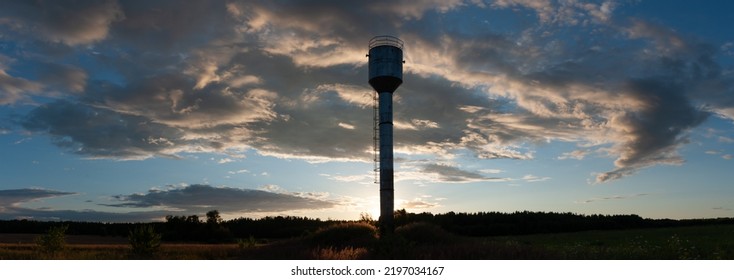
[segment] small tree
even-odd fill
[[[69,226],[67,225],[62,225],[57,227],[52,227],[42,236],[36,239],[36,244],[38,245],[41,252],[48,254],[53,257],[58,253],[65,250],[66,246],[65,233]]]
[[[207,220],[206,221],[208,225],[217,225],[221,223],[222,222],[222,218],[221,218],[218,210],[212,210],[206,213]]]
[[[158,250],[160,246],[161,242],[161,235],[155,232],[154,228],[150,225],[143,225],[145,226],[138,227],[129,232],[129,241],[131,245],[132,252],[134,256],[148,258],[153,256]]]

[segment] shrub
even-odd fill
[[[320,229],[310,236],[310,240],[316,245],[323,247],[336,247],[334,248],[359,247],[368,246],[374,243],[377,238],[377,229],[372,225],[365,223],[340,223]]]
[[[58,253],[66,249],[65,233],[69,226],[67,225],[61,225],[63,226],[54,227],[50,228],[45,234],[37,239],[36,242],[41,252],[54,256]]]
[[[239,248],[242,249],[255,247],[257,245],[257,241],[254,237],[253,235],[250,235],[248,239],[238,239],[236,240]]]
[[[456,238],[453,234],[449,233],[437,225],[421,222],[409,224],[399,227],[395,230],[395,234],[411,242],[418,244],[444,244],[453,242]]]
[[[146,225],[133,229],[129,234],[129,240],[131,247],[133,255],[140,257],[152,257],[156,253],[160,246],[161,242],[161,234],[156,233],[154,229],[151,225]]]

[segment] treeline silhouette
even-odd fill
[[[438,225],[445,230],[459,235],[472,236],[492,236],[571,232],[595,230],[617,230],[662,227],[726,224],[734,224],[734,218],[702,219],[675,220],[669,219],[646,219],[634,214],[620,215],[583,215],[572,213],[518,211],[512,213],[490,212],[462,213],[449,212],[443,214],[421,213],[408,213],[404,209],[395,211],[395,220],[397,226],[418,222],[424,222]]]
[[[128,236],[130,231],[143,225],[151,225],[157,232],[161,233],[164,241],[173,242],[202,242],[209,243],[232,242],[238,239],[254,238],[261,239],[279,239],[305,236],[327,226],[350,221],[325,220],[303,217],[281,216],[256,219],[248,218],[239,218],[225,221],[220,218],[218,210],[208,211],[204,219],[196,215],[186,216],[166,216],[164,222],[136,223],[109,223],[64,221],[0,220],[0,233],[14,233],[41,234],[52,228],[63,224],[69,226],[66,233],[71,235]],[[520,211],[512,213],[490,212],[462,213],[449,212],[441,214],[423,213],[410,213],[404,210],[395,210],[395,222],[397,226],[420,222],[435,224],[447,231],[458,235],[469,236],[491,236],[570,232],[594,230],[613,230],[666,227],[723,224],[734,224],[734,218],[674,220],[670,219],[646,219],[636,215],[583,215],[571,213],[541,212]],[[363,216],[363,222],[375,222]]]

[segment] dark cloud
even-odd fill
[[[39,78],[38,81],[47,87],[56,90],[61,90],[73,93],[80,93],[84,91],[86,87],[88,75],[83,69],[75,66],[52,63],[43,63],[37,67],[39,72],[38,74]]]
[[[699,125],[708,117],[708,113],[694,107],[684,94],[684,86],[652,79],[631,81],[626,92],[634,98],[643,104],[643,108],[619,117],[620,126],[626,133],[627,138],[622,144],[620,156],[615,162],[617,169],[597,176],[597,181],[602,182],[628,175],[640,168],[662,163],[673,164],[679,164],[684,160],[676,153],[678,146],[687,142],[685,132]]]
[[[421,168],[421,172],[437,176],[437,182],[460,183],[470,182],[489,181],[507,181],[507,178],[488,177],[480,173],[463,170],[457,167],[443,164],[424,164]]]
[[[23,123],[23,127],[31,131],[36,131],[46,133],[51,137],[55,144],[78,154],[94,158],[142,159],[155,155],[172,157],[182,148],[198,145],[182,139],[184,135],[180,130],[152,122],[148,119],[133,115],[116,113],[106,109],[91,107],[83,104],[60,101],[40,106],[33,110]]]
[[[226,5],[227,1],[212,1],[200,0],[188,1],[185,6],[176,0],[142,1],[120,1],[120,9],[125,19],[116,23],[109,32],[126,47],[142,51],[152,50],[165,52],[190,50],[199,46],[209,44],[211,40],[215,40],[232,35],[232,27],[234,23],[228,15]]]
[[[214,187],[207,185],[195,185],[165,190],[152,190],[144,194],[121,195],[114,197],[123,202],[115,204],[107,204],[106,206],[140,208],[161,207],[173,210],[189,212],[199,212],[215,208],[224,213],[231,212],[275,212],[292,210],[315,209],[321,209],[330,208],[337,205],[333,202],[315,198],[303,194],[272,192],[260,190],[219,187]]]
[[[0,17],[10,19],[10,21],[0,21],[0,25],[4,25],[9,29],[24,35],[29,34],[41,40],[71,45],[90,44],[105,39],[109,33],[110,24],[123,18],[120,8],[116,1],[110,0],[105,1],[85,0],[80,0],[64,3],[57,1],[3,1],[0,5]]]
[[[66,192],[46,189],[38,188],[28,188],[26,189],[18,189],[0,190],[0,209],[3,209],[7,207],[12,207],[16,206],[21,203],[27,202],[40,199],[57,197],[62,196],[73,195],[78,194],[73,192]]]

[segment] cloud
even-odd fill
[[[579,160],[583,160],[584,158],[589,152],[588,150],[575,150],[571,152],[566,152],[561,155],[556,158],[560,160],[572,159]]]
[[[143,159],[155,155],[173,157],[179,152],[189,149],[213,149],[209,143],[198,145],[196,140],[189,140],[185,139],[181,130],[152,122],[148,119],[133,115],[117,113],[103,108],[97,108],[61,100],[56,102],[36,107],[22,124],[25,129],[47,133],[56,145],[79,154],[95,158],[134,159]]]
[[[604,1],[600,3],[587,3],[580,1],[521,0],[495,0],[491,5],[498,8],[506,8],[521,7],[533,10],[535,11],[541,23],[550,24],[569,25],[588,24],[590,20],[597,22],[607,22],[612,16],[612,14],[617,5],[617,1]]]
[[[41,188],[28,188],[24,189],[16,189],[0,190],[0,218],[5,220],[18,219],[80,221],[123,222],[161,220],[166,214],[166,212],[157,211],[118,213],[113,213],[91,210],[63,210],[43,208],[39,209],[28,208],[22,206],[24,203],[63,196],[76,195],[79,193],[53,190]]]
[[[70,46],[94,43],[106,38],[109,32],[110,24],[124,18],[123,13],[116,1],[101,1],[85,0],[68,3],[61,3],[57,1],[11,2],[3,2],[0,6],[0,18],[6,18],[12,21],[0,21],[0,25],[4,25],[19,33],[32,34],[42,40],[66,44]]]
[[[440,204],[431,202],[425,201],[421,198],[416,198],[416,199],[400,202],[398,208],[405,209],[411,209],[415,210],[420,209],[425,209],[434,208],[440,206]]]
[[[546,181],[551,179],[551,177],[540,177],[530,174],[524,176],[520,179],[527,181],[525,182],[539,182]]]
[[[163,190],[153,189],[143,194],[119,195],[114,197],[121,203],[105,204],[106,206],[136,208],[153,208],[166,209],[170,211],[199,212],[216,209],[223,213],[254,212],[273,212],[310,209],[322,209],[334,207],[335,203],[330,201],[316,198],[312,195],[308,194],[266,191],[262,190],[221,187],[194,184],[183,187]]]
[[[551,142],[568,142],[581,148],[561,155],[558,159],[583,159],[590,151],[605,152],[614,160],[615,168],[597,173],[597,183],[620,179],[658,164],[684,164],[678,150],[688,143],[688,133],[710,116],[734,119],[734,80],[716,58],[725,50],[656,23],[638,19],[619,18],[614,12],[623,4],[617,1],[596,2],[500,0],[496,1],[369,1],[363,2],[329,1],[290,2],[252,1],[194,1],[183,6],[174,1],[134,2],[80,1],[68,6],[53,2],[5,3],[0,15],[0,28],[21,45],[26,56],[13,57],[13,70],[0,58],[0,105],[34,100],[39,104],[22,118],[21,127],[33,133],[48,135],[57,146],[88,158],[145,159],[158,156],[178,158],[184,153],[216,153],[234,155],[251,149],[262,155],[315,162],[372,160],[372,90],[366,85],[366,34],[394,34],[406,41],[404,83],[395,95],[395,153],[404,158],[423,156],[445,162],[465,153],[480,159],[534,159],[537,148]],[[450,166],[426,165],[410,171],[430,174],[434,180],[449,182],[500,180]],[[494,28],[494,12],[509,9],[526,9],[538,18],[514,33]],[[486,25],[453,20],[469,10],[488,14]],[[31,65],[48,65],[47,70],[29,76],[19,71]],[[50,100],[35,97],[43,90],[69,93]],[[588,40],[571,42],[555,34],[571,31]],[[33,4],[46,9],[47,13],[36,13]],[[25,32],[35,27],[40,32]]]
[[[39,78],[38,82],[44,84],[46,87],[54,89],[62,89],[74,93],[80,93],[85,91],[88,75],[83,69],[75,66],[52,63],[43,63],[39,65]]]
[[[42,88],[41,84],[21,78],[11,76],[6,73],[0,63],[0,105],[4,105],[13,104],[28,98],[28,94],[39,92]]]
[[[421,165],[420,171],[425,174],[434,178],[435,181],[449,183],[462,183],[486,181],[490,182],[507,181],[507,178],[489,177],[477,172],[467,171],[451,165],[430,163]]]
[[[683,86],[669,83],[654,79],[635,80],[629,84],[627,93],[643,103],[645,107],[630,114],[621,115],[611,121],[616,129],[624,131],[624,140],[617,146],[619,157],[615,162],[616,169],[612,171],[603,173],[597,176],[597,182],[602,182],[622,177],[633,173],[638,169],[658,164],[682,164],[683,160],[677,153],[677,148],[688,141],[685,136],[686,132],[700,124],[708,117],[708,113],[694,107],[682,91]]]
[[[688,47],[686,40],[677,33],[673,29],[646,21],[638,19],[633,19],[631,25],[626,30],[629,37],[634,39],[641,38],[647,38],[652,39],[658,51],[665,53],[681,50]]]
[[[585,204],[600,201],[618,200],[629,199],[645,196],[650,195],[645,193],[639,193],[641,194],[625,195],[618,195],[607,197],[605,197],[593,198],[581,201],[576,201],[576,203],[580,203]]]
[[[355,129],[355,126],[350,124],[339,122],[337,125],[342,128],[351,130]]]
[[[365,173],[367,174],[347,175],[341,175],[321,174],[321,175],[329,178],[329,179],[341,182],[353,182],[368,183],[372,183],[375,179],[375,174],[373,173]]]
[[[8,207],[16,207],[23,203],[38,200],[57,197],[62,196],[75,195],[78,193],[52,190],[48,189],[38,188],[28,188],[24,189],[16,189],[0,190],[0,209],[4,209]]]

